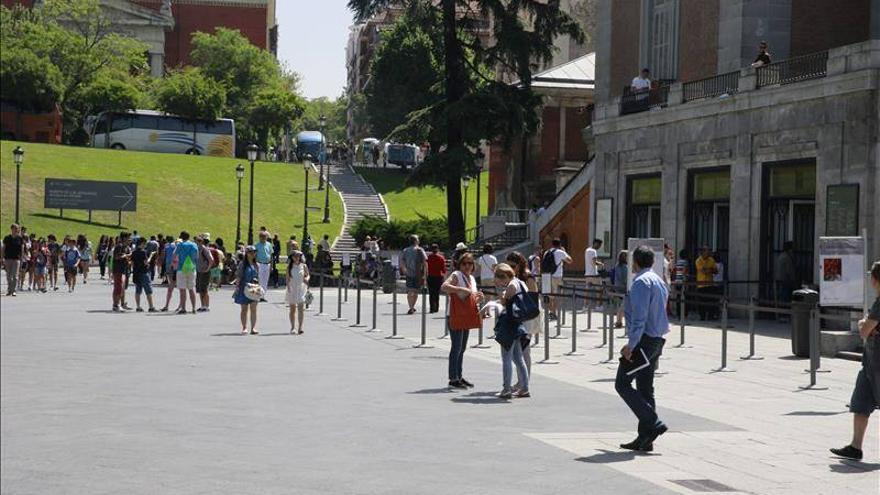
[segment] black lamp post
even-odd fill
[[[311,166],[311,161],[313,158],[309,155],[307,155],[303,163],[305,179],[304,211],[304,216],[303,233],[302,237],[304,246],[307,241],[308,235],[308,218],[309,208],[308,204],[309,182],[309,169]]]
[[[480,201],[481,189],[481,177],[483,166],[482,160],[478,165],[477,175],[476,190],[476,209],[475,226],[479,227],[480,221],[480,213],[481,205]]]
[[[324,133],[325,129],[326,122],[326,118],[323,114],[319,118],[320,131],[321,137],[321,149],[318,157],[319,161],[320,170],[319,175],[319,183],[318,190],[322,190],[324,187],[324,162],[326,158],[326,145]]]
[[[24,150],[19,146],[18,146],[13,150],[14,162],[16,166],[16,178],[15,201],[15,223],[19,225],[20,213],[19,215],[20,207],[20,167],[23,162]]]
[[[250,183],[249,208],[248,244],[253,245],[253,230],[254,198],[254,165],[258,155],[259,148],[254,144],[247,145],[247,157],[250,163]]]
[[[470,183],[470,177],[464,177],[462,181],[464,190],[464,208],[463,215],[465,222],[465,228],[466,226],[466,221],[468,214],[468,190]]]
[[[235,170],[238,185],[237,206],[237,216],[236,237],[235,246],[238,246],[241,240],[241,194],[241,183],[245,173],[245,169],[242,164],[238,164]]]

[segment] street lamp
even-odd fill
[[[257,159],[259,150],[258,146],[252,143],[247,146],[247,158],[250,163],[250,184],[249,207],[248,245],[253,245],[253,234],[254,192],[254,164]]]
[[[245,173],[245,169],[242,164],[239,163],[235,170],[238,185],[237,208],[237,216],[236,237],[235,246],[239,245],[241,238],[241,217],[240,219],[241,211],[241,183]]]
[[[330,223],[329,202],[329,195],[330,185],[329,181],[330,165],[328,164],[326,173],[325,184],[324,212],[323,217],[322,223]]]
[[[468,204],[468,190],[470,183],[470,177],[464,177],[462,183],[463,181],[464,193],[464,208],[463,217],[465,221],[465,226],[466,228],[466,223]]]
[[[318,157],[319,161],[320,168],[319,177],[319,183],[318,190],[322,190],[324,187],[324,162],[326,158],[326,146],[324,133],[326,122],[326,117],[322,114],[319,118],[319,122],[321,138],[321,150]]]
[[[483,163],[481,160],[477,165],[477,171],[476,194],[476,208],[475,226],[479,227],[480,221],[480,214],[481,204],[480,200],[481,188],[481,176],[483,168]]]
[[[18,146],[13,150],[14,162],[16,166],[16,178],[15,201],[15,223],[19,225],[19,219],[20,203],[19,199],[20,195],[20,167],[23,162],[24,150],[19,146]]]
[[[302,238],[304,247],[308,238],[308,216],[309,208],[308,203],[309,181],[309,169],[311,165],[310,161],[313,159],[311,155],[307,155],[303,163],[305,179],[304,213],[303,233]]]

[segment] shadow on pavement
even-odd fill
[[[444,388],[428,389],[424,389],[408,392],[406,394],[435,394],[452,393],[456,392],[448,387],[442,387]]]
[[[613,463],[631,461],[637,456],[649,456],[653,454],[641,453],[637,453],[633,451],[611,451],[603,449],[599,449],[599,453],[590,456],[577,458],[574,460],[582,462],[601,464]]]
[[[494,392],[474,392],[463,396],[455,397],[449,400],[456,403],[479,404],[506,404],[511,402],[511,400],[497,397]]]
[[[783,414],[783,416],[830,416],[844,414],[849,411],[793,411],[788,413]]]
[[[228,333],[219,333],[211,334],[209,335],[213,337],[238,336],[247,336],[247,334],[243,334],[240,332],[232,332]]]
[[[880,463],[868,463],[857,461],[843,460],[839,460],[838,463],[832,464],[829,465],[830,470],[836,473],[844,474],[855,473],[860,473],[876,471],[880,471]]]

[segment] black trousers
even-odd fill
[[[439,312],[439,301],[440,291],[443,281],[443,276],[427,276],[427,282],[429,294],[429,300],[430,312]]]

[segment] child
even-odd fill
[[[68,247],[63,256],[65,279],[68,282],[69,292],[73,292],[76,284],[77,270],[81,258],[81,254],[74,239],[68,239]]]
[[[303,253],[295,250],[289,258],[287,274],[287,301],[289,305],[290,334],[303,334],[304,307],[310,275],[307,265],[303,262]]]
[[[48,254],[48,249],[42,239],[37,244],[35,250],[34,262],[35,264],[35,277],[37,290],[44,293],[47,292],[46,285],[46,277],[49,253]]]

